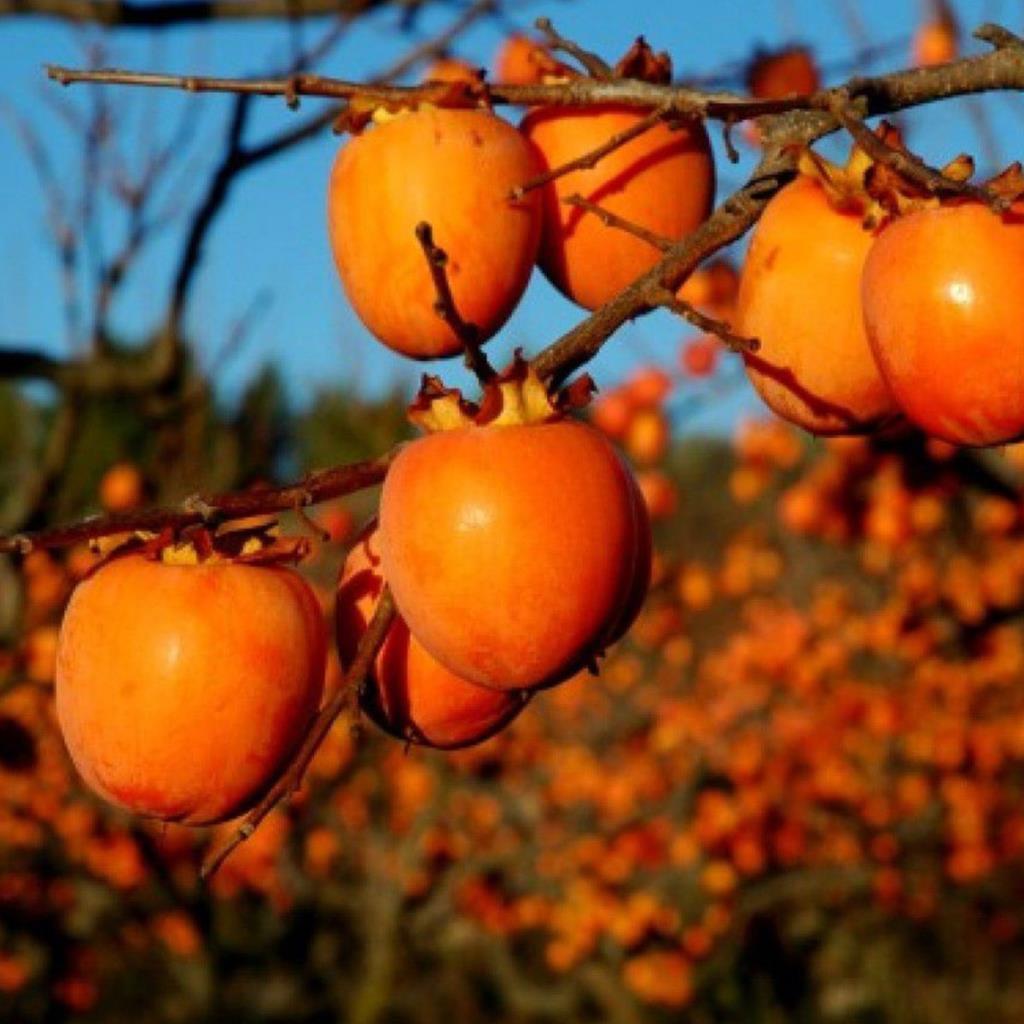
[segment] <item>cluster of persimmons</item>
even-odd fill
[[[1024,455],[1009,447],[994,472],[943,442],[831,439],[815,451],[791,428],[777,422],[747,425],[737,436],[718,538],[658,546],[650,596],[625,643],[612,650],[598,680],[581,671],[489,742],[446,755],[355,739],[348,729],[334,729],[311,766],[311,784],[293,813],[272,816],[211,882],[227,908],[240,895],[259,896],[280,912],[331,883],[395,891],[411,919],[444,903],[450,928],[473,926],[481,951],[493,940],[515,948],[555,985],[583,962],[610,964],[621,988],[647,1003],[681,1007],[702,992],[753,911],[814,903],[840,921],[849,907],[873,904],[882,919],[930,928],[956,900],[972,905],[993,943],[1017,942],[1022,923],[1008,894],[1024,853],[1022,696],[1024,636],[1016,617],[1024,600],[1024,508],[997,481],[1024,469]],[[166,875],[188,891],[207,838],[191,829],[143,823],[94,803],[77,788],[62,748],[51,701],[60,607],[98,557],[81,547],[62,560],[37,552],[23,564],[28,603],[24,641],[4,656],[4,675],[19,682],[0,698],[0,839],[7,852],[0,870],[0,907],[11,922],[45,911],[74,918],[84,878],[111,888],[127,908],[115,941],[121,950],[157,948],[178,959],[203,957],[202,927],[189,910],[152,894]],[[70,943],[54,993],[66,1004],[83,1009],[102,994],[108,964],[102,949]],[[17,933],[0,955],[0,988],[13,992],[48,973],[43,952]],[[335,588],[329,582],[334,543],[316,544],[311,563],[317,618],[332,615]],[[376,538],[358,536],[341,587],[365,573],[362,601],[372,601]],[[330,518],[339,540],[351,544],[351,526],[342,510]],[[64,866],[53,875],[32,868],[48,849]],[[341,686],[341,656],[328,654],[329,691]],[[641,394],[653,368],[628,383]]]
[[[362,641],[380,645],[367,677],[354,682],[367,715],[400,739],[449,749],[479,742],[511,722],[533,694],[590,668],[627,629],[642,606],[650,575],[650,517],[672,513],[672,485],[653,468],[670,438],[657,372],[602,400],[598,424],[620,403],[619,423],[604,431],[571,414],[588,399],[586,378],[558,393],[521,360],[496,375],[480,351],[515,310],[536,264],[566,297],[590,311],[607,303],[659,261],[662,241],[683,239],[709,216],[716,187],[709,135],[699,118],[659,116],[625,105],[549,105],[530,110],[517,127],[491,110],[477,73],[451,62],[437,66],[432,102],[351,101],[343,119],[352,136],[338,153],[328,186],[327,225],[336,266],[351,306],[372,334],[393,351],[420,361],[465,354],[483,388],[476,404],[428,376],[409,414],[424,434],[395,457],[382,488],[379,517],[359,536],[339,577],[334,630],[344,665],[355,673]],[[682,286],[679,299],[726,317],[758,343],[743,355],[753,383],[774,411],[817,434],[897,430],[907,419],[936,437],[963,444],[1000,444],[1024,433],[1024,407],[1005,341],[1017,329],[1011,281],[1024,267],[1024,234],[1014,218],[1022,176],[1012,170],[993,183],[988,207],[976,196],[943,202],[883,161],[856,149],[845,169],[805,152],[800,176],[773,198],[757,228],[738,283],[726,264],[712,264]],[[131,536],[83,581],[69,602],[58,649],[56,706],[70,754],[89,785],[123,807],[166,820],[208,825],[251,808],[297,750],[321,704],[328,640],[310,589],[290,566],[299,547],[272,537],[263,523],[227,523],[186,536]],[[755,97],[814,90],[818,73],[806,50],[761,56],[748,76]],[[511,81],[569,82],[580,75],[530,39],[514,38],[502,52],[497,75]],[[663,84],[671,80],[671,61],[639,39],[611,72],[619,78]],[[683,371],[697,376],[713,370],[714,350],[705,338],[684,352]],[[370,628],[386,586],[399,615],[381,640]],[[609,437],[647,468],[638,484]],[[964,158],[946,169],[947,181],[971,174]],[[898,154],[900,141],[884,127],[878,145]]]

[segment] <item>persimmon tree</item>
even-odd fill
[[[249,809],[235,835],[207,864],[211,872],[293,792],[338,715],[362,703],[371,717],[406,740],[453,748],[485,737],[512,719],[533,694],[592,668],[639,612],[651,570],[649,515],[657,506],[599,430],[574,418],[593,388],[582,369],[627,321],[659,309],[671,311],[742,355],[757,388],[779,414],[814,432],[836,434],[903,429],[907,420],[944,439],[966,444],[1002,444],[1024,433],[1019,388],[1003,386],[995,367],[1020,358],[1008,281],[1020,259],[1021,168],[977,184],[968,157],[935,170],[906,148],[890,127],[868,128],[867,120],[956,96],[1024,88],[1024,41],[993,24],[975,32],[992,49],[984,55],[821,87],[803,58],[752,73],[750,95],[674,83],[670,59],[639,40],[613,65],[540,19],[526,53],[508,54],[509,82],[451,69],[418,85],[344,81],[295,68],[275,78],[235,79],[102,69],[47,68],[56,84],[166,88],[237,95],[227,154],[195,219],[172,295],[166,329],[130,374],[108,360],[60,364],[26,353],[4,353],[0,373],[54,379],[69,391],[150,387],[177,364],[180,317],[206,229],[235,172],[330,124],[348,134],[329,185],[331,238],[342,282],[358,315],[384,344],[408,356],[429,360],[462,352],[480,387],[471,400],[428,375],[410,410],[426,435],[374,459],[323,470],[283,487],[197,496],[179,507],[146,509],[0,537],[0,550],[21,555],[83,541],[104,542],[104,559],[75,596],[60,644],[58,694],[72,752],[96,787],[143,813],[206,822]],[[284,564],[302,557],[302,541],[278,536],[272,516],[382,484],[380,519],[341,571],[337,615],[345,683],[316,710],[318,657],[325,640],[293,606],[295,659],[265,652],[252,633],[232,632],[231,643],[290,681],[287,709],[255,708],[275,723],[266,735],[247,736],[260,754],[257,776],[231,778],[214,801],[190,791],[164,803],[148,798],[165,761],[160,735],[142,751],[137,771],[120,755],[122,739],[80,723],[113,718],[95,663],[120,601],[168,600],[178,621],[224,614],[189,596],[190,586],[274,586],[282,606],[304,605],[301,586]],[[592,312],[568,333],[496,372],[484,349],[519,300],[534,261],[566,296]],[[757,226],[733,323],[688,289],[721,250]],[[762,155],[747,183],[713,207],[714,175],[707,125],[730,132],[751,123]],[[241,143],[247,111],[257,97],[329,99],[338,106],[257,146]],[[926,337],[902,348],[908,329],[939,322],[942,349],[982,370],[970,391],[952,387]],[[633,420],[623,441],[642,460],[655,461],[667,441],[655,416]],[[812,147],[839,131],[849,135],[855,150],[844,170],[826,163]],[[897,269],[936,248],[948,257],[925,288]],[[176,714],[213,715],[231,695],[207,692]],[[813,322],[802,297],[826,280],[831,302]],[[89,602],[117,574],[138,588],[117,586],[97,610]],[[494,111],[511,106],[530,108],[519,131]],[[257,732],[227,716],[231,737]],[[710,365],[706,354],[687,363],[696,376]],[[134,777],[112,779],[112,759]],[[144,712],[169,719],[159,702]],[[221,785],[207,773],[199,787]]]

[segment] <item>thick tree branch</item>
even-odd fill
[[[303,742],[288,767],[257,805],[245,818],[233,836],[205,862],[201,870],[201,877],[208,879],[215,873],[235,849],[250,837],[274,808],[300,788],[307,768],[338,717],[355,703],[370,673],[377,654],[385,640],[395,615],[395,610],[389,589],[385,586],[378,601],[374,615],[360,641],[354,658],[339,689],[317,714]]]
[[[557,384],[593,357],[611,336],[627,321],[663,305],[666,289],[673,294],[685,279],[703,260],[740,237],[756,222],[768,201],[795,172],[797,156],[793,151],[776,151],[766,155],[746,185],[720,205],[710,217],[690,235],[672,245],[654,267],[625,290],[536,356],[532,363],[540,376]]]
[[[0,537],[0,553],[27,553],[33,550],[69,546],[89,540],[134,531],[159,532],[166,529],[177,531],[192,526],[292,510],[340,497],[381,483],[398,448],[375,459],[311,473],[300,480],[282,487],[242,491],[189,499],[176,508],[158,508],[107,516],[89,518],[76,523],[33,532]]]
[[[137,0],[0,0],[0,17],[18,16],[51,18],[77,23],[90,23],[108,27],[148,29],[156,29],[214,21],[313,18],[329,17],[349,13],[361,13],[387,4],[392,0],[164,0],[160,2],[141,2]]]

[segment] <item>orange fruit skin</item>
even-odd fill
[[[472,83],[480,80],[479,70],[466,61],[455,57],[441,57],[431,64],[424,73],[423,81],[465,82]]]
[[[62,622],[57,656],[56,711],[68,750],[83,779],[107,800],[139,814],[194,825],[214,823],[241,814],[257,801],[298,745],[318,707],[324,679],[326,631],[315,596],[299,575],[290,569],[221,563],[174,567],[131,554],[109,562],[75,589]]]
[[[892,223],[881,232],[865,263],[862,286],[866,329],[879,366],[895,398],[909,419],[930,435],[958,445],[980,446],[1001,444],[1024,437],[1024,329],[1019,292],[1024,276],[1024,224],[1019,207],[1003,218],[977,203],[965,203],[912,213]]]
[[[483,341],[494,335],[507,320],[525,290],[535,260],[540,232],[540,199],[533,194],[514,204],[508,197],[512,189],[539,172],[536,157],[516,128],[487,111],[458,109],[421,109],[372,127],[343,146],[332,168],[328,198],[329,235],[335,261],[346,295],[363,323],[381,342],[398,352],[416,359],[442,358],[460,352],[459,338],[434,310],[436,294],[424,253],[414,233],[419,222],[430,223],[435,243],[448,254],[447,275],[459,315],[479,328]]]
[[[495,734],[517,716],[526,703],[520,695],[475,686],[451,672],[430,655],[412,635],[400,615],[396,617],[376,658],[373,673],[361,696],[361,706],[370,719],[387,733],[402,740],[442,749],[456,749],[479,743]],[[383,585],[378,531],[375,527],[360,537],[350,552],[339,574],[336,609],[337,642],[342,666],[350,665],[377,604]]]
[[[632,583],[636,559],[637,528],[628,470],[605,437],[595,428],[574,420],[538,425],[475,427],[428,435],[405,447],[393,464],[383,486],[380,508],[382,563],[398,607],[414,635],[444,666],[471,682],[501,690],[533,688],[565,679],[598,653],[621,613]]]
[[[821,185],[802,175],[772,198],[755,230],[742,272],[737,309],[737,331],[760,340],[760,351],[743,355],[748,377],[766,404],[779,416],[815,434],[828,435],[869,432],[894,415],[896,408],[875,362],[862,322],[860,276],[874,237],[862,227],[858,214],[839,212],[831,206]]]
[[[714,165],[707,134],[702,124],[692,124],[673,131],[662,123],[601,159],[593,168],[574,171],[543,186],[544,224],[538,264],[557,289],[583,307],[592,310],[604,304],[657,263],[662,254],[656,247],[618,228],[605,226],[595,214],[564,204],[561,200],[575,193],[632,222],[670,239],[680,239],[694,230],[709,214],[714,198]],[[546,169],[558,167],[599,147],[611,137],[640,121],[646,114],[626,107],[606,105],[584,108],[539,108],[526,115],[521,128],[538,150]]]

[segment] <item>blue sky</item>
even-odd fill
[[[324,385],[347,380],[373,392],[397,380],[410,387],[421,369],[377,345],[347,307],[331,265],[324,220],[326,177],[340,141],[328,133],[241,178],[211,234],[192,305],[189,326],[205,362],[213,361],[237,320],[259,294],[267,298],[245,343],[218,374],[226,400],[268,360],[283,369],[291,396],[300,401]],[[678,73],[703,74],[750,54],[754,48],[798,39],[812,45],[825,69],[849,56],[858,44],[850,10],[872,44],[897,43],[869,71],[905,64],[907,40],[921,16],[921,0],[725,0],[719,3],[685,0],[555,0],[527,7],[515,2],[520,25],[547,13],[564,33],[609,56],[618,56],[638,32],[672,53]],[[43,138],[59,178],[70,183],[83,173],[79,148],[43,95],[59,88],[45,82],[41,68],[47,62],[82,65],[86,47],[102,41],[108,65],[180,72],[257,75],[283,63],[289,52],[288,28],[277,24],[188,27],[158,33],[81,31],[48,21],[0,20],[0,42],[6,85],[0,104],[31,120]],[[35,173],[5,119],[0,118],[0,345],[31,345],[59,355],[68,353],[57,266],[45,227],[46,207]],[[146,131],[170,134],[187,104],[200,106],[188,149],[192,201],[204,184],[231,101],[215,96],[144,95],[120,89],[109,98],[127,106],[123,137],[127,154],[137,153]],[[187,215],[181,214],[128,279],[115,310],[115,323],[126,338],[142,337],[166,306],[170,275]],[[685,332],[677,321],[659,314],[623,329],[591,367],[600,384],[612,385],[640,361],[673,363]],[[497,362],[517,344],[533,352],[579,320],[584,314],[552,290],[538,272],[521,306],[492,348]],[[347,78],[365,77],[385,65],[409,43],[397,33],[393,14],[369,18],[336,49],[321,70]],[[910,142],[935,161],[962,149],[979,153],[979,136],[965,104],[960,101],[914,115]],[[1018,155],[1024,101],[992,96],[981,100],[1006,161]],[[955,5],[966,28],[1000,18],[1013,30],[1024,28],[1017,0],[961,0]],[[757,405],[744,386],[714,402],[688,426],[723,429]],[[479,64],[489,64],[501,40],[502,26],[487,23],[466,34],[455,51]],[[294,117],[279,100],[259,101],[248,138],[255,140],[281,129]],[[747,156],[738,166],[720,159],[720,196],[742,181],[751,163]],[[92,101],[87,86],[59,92],[59,98],[83,109]],[[430,34],[453,17],[450,6],[423,20],[419,32]],[[110,246],[119,238],[120,222],[112,210],[99,227]],[[463,372],[453,365],[444,375],[458,383]],[[308,27],[305,38],[312,40],[323,27]]]

